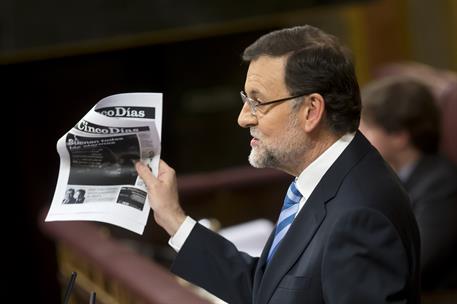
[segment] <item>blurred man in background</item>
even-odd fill
[[[420,232],[421,245],[422,290],[453,288],[457,288],[457,218],[457,171],[455,165],[438,154],[438,149],[440,137],[440,111],[436,104],[432,93],[424,83],[407,76],[391,76],[370,83],[362,91],[362,117],[360,129],[369,140],[375,146],[397,174],[411,197],[412,207],[417,220]]]

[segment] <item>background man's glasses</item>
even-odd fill
[[[294,99],[302,96],[309,95],[309,93],[305,93],[297,95],[279,99],[271,101],[265,102],[260,102],[249,97],[247,95],[244,91],[240,91],[240,93],[243,104],[247,102],[250,108],[251,112],[252,115],[256,115],[257,111],[257,108],[263,106],[281,102]]]

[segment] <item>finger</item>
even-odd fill
[[[152,173],[148,167],[144,164],[140,162],[137,162],[135,165],[137,172],[140,177],[144,182],[147,186],[156,184],[158,182],[157,179]]]
[[[167,164],[166,162],[161,159],[160,158],[159,169],[159,175],[165,174],[168,175],[173,175],[174,173],[174,169]]]
[[[175,170],[171,167],[164,161],[161,158],[159,165],[159,172],[157,178],[161,181],[168,181],[172,180],[175,176]]]
[[[160,159],[160,165],[159,163],[160,168],[166,171],[169,171],[174,170],[162,159]]]

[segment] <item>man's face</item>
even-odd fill
[[[252,150],[249,156],[249,161],[252,166],[259,168],[267,167],[281,169],[286,169],[293,168],[300,159],[300,157],[306,150],[306,136],[300,127],[300,122],[298,117],[292,108],[294,101],[286,101],[286,102],[258,107],[256,115],[251,114],[249,106],[246,102],[241,111],[238,120],[239,125],[243,127],[250,128],[250,132],[252,136],[251,145]],[[284,82],[286,58],[284,57],[275,58],[263,56],[251,62],[247,74],[245,85],[245,91],[248,96],[260,102],[265,102],[291,96]]]
[[[386,132],[383,128],[372,123],[368,123],[362,119],[360,125],[360,130],[370,142],[380,153],[387,162],[392,163],[397,153],[400,152],[400,146],[396,143],[398,142],[396,134],[390,134]]]
[[[66,192],[66,196],[67,200],[68,198],[72,198],[74,194],[75,193],[71,190],[67,190]]]

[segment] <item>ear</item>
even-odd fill
[[[317,93],[313,93],[305,97],[305,98],[309,99],[305,101],[301,110],[301,116],[302,126],[305,132],[309,133],[316,129],[316,128],[323,119],[325,108],[325,102],[323,96]]]

